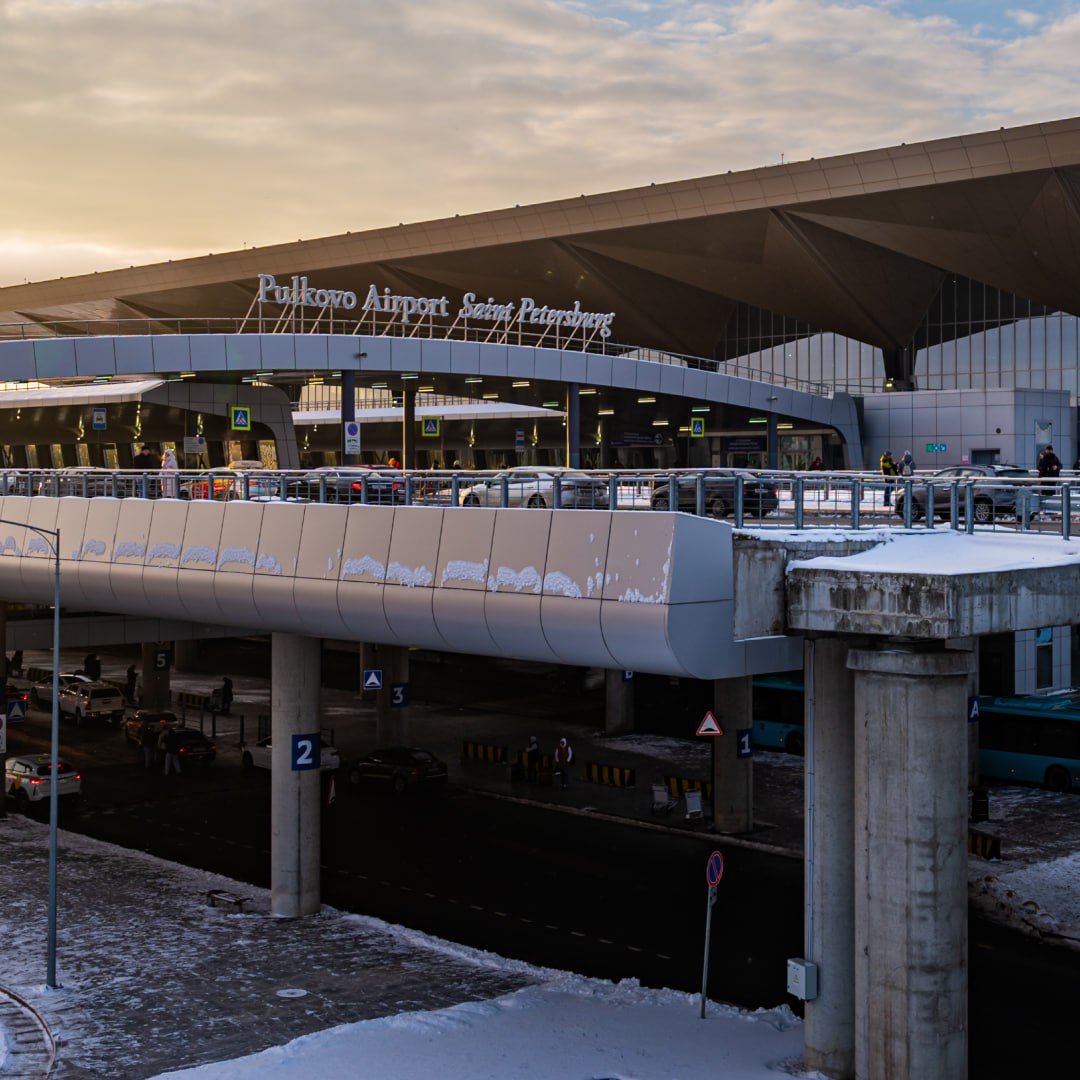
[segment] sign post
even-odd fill
[[[705,1018],[706,1008],[706,998],[711,932],[711,914],[717,898],[717,887],[723,875],[724,869],[724,861],[722,853],[714,850],[707,861],[706,874],[708,886],[708,892],[705,929],[705,938],[701,995],[700,1006],[700,1018]]]

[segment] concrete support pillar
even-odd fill
[[[415,439],[415,419],[416,391],[411,382],[403,387],[402,392],[402,465],[407,470],[413,470],[416,466]]]
[[[378,664],[383,673],[383,688],[376,694],[376,741],[379,746],[405,745],[408,738],[408,700],[409,662],[408,651],[405,647],[380,645],[377,652]]]
[[[188,640],[178,640],[173,643],[173,668],[179,672],[195,672],[200,670],[200,642],[197,638]]]
[[[158,666],[157,658],[159,654],[168,648],[165,643],[151,642],[144,642],[141,647],[142,681],[142,695],[140,704],[142,708],[159,711],[169,709],[171,704],[170,671],[168,665]]]
[[[610,735],[626,734],[634,732],[634,708],[633,679],[627,679],[624,670],[605,670],[605,732]]]
[[[358,463],[358,455],[346,451],[346,425],[355,420],[355,400],[356,372],[352,370],[343,370],[341,376],[341,421],[342,443],[342,462],[346,465],[354,465]]]
[[[581,468],[580,441],[581,437],[580,424],[580,407],[579,384],[575,383],[566,383],[566,414],[565,418],[566,428],[566,467],[575,468]]]
[[[974,661],[970,653],[937,648],[889,646],[849,652],[848,665],[855,671],[855,874],[856,1078],[863,1080],[903,1077],[918,1080],[941,1080],[967,1076],[967,718],[967,690]]]
[[[818,967],[818,995],[805,1003],[804,1058],[807,1068],[841,1080],[851,1080],[855,1066],[854,796],[854,673],[846,667],[850,641],[838,638],[810,638],[804,647],[805,716],[805,959],[813,961]]]
[[[767,453],[768,469],[775,470],[779,468],[779,448],[778,425],[778,415],[774,412],[769,412],[767,419]]]
[[[272,747],[271,772],[271,915],[294,918],[318,913],[320,906],[320,768],[301,770],[293,769],[293,736],[312,735],[314,760],[319,762],[319,724],[320,642],[317,638],[276,633],[272,635],[271,720]]]
[[[710,737],[713,747],[713,824],[717,831],[733,833],[750,832],[753,822],[753,783],[752,756],[740,757],[738,731],[752,731],[752,678],[748,675],[714,681],[714,712],[725,734]]]

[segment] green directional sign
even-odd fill
[[[928,443],[924,445],[926,454],[939,454],[947,452],[947,444],[941,443]]]

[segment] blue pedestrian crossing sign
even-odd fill
[[[20,698],[17,698],[7,702],[6,711],[6,715],[8,723],[16,723],[25,721],[26,717],[26,701]]]
[[[365,669],[363,672],[362,687],[365,690],[378,690],[382,689],[383,681],[383,673],[381,669]]]
[[[425,417],[422,421],[422,435],[426,437],[438,437],[440,434],[440,418],[436,417]]]
[[[705,432],[704,419],[702,418],[691,418],[691,428],[690,433],[691,437],[704,437]]]
[[[252,426],[250,408],[243,406],[230,406],[230,426],[232,430],[245,431],[250,431]]]

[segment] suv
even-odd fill
[[[728,470],[701,470],[704,481],[704,506],[707,515],[716,518],[725,518],[734,512],[737,500],[737,478],[742,476],[743,513],[746,517],[759,518],[764,517],[776,510],[779,504],[777,487],[774,481],[745,470],[732,469]],[[678,511],[694,514],[697,507],[697,478],[699,473],[677,474]],[[668,511],[671,505],[670,482],[656,485],[651,498],[652,510]]]
[[[125,700],[120,690],[113,686],[102,682],[75,682],[59,689],[59,715],[73,718],[77,725],[93,719],[107,720],[112,723],[119,723],[125,711]]]
[[[1018,518],[1022,516],[1022,504],[1018,500],[1026,497],[1030,519],[1034,519],[1040,508],[1038,489],[1032,484],[1022,484],[1016,481],[1033,478],[1030,470],[1015,465],[1001,464],[997,465],[965,465],[948,468],[925,478],[926,482],[934,484],[934,517],[948,517],[950,510],[951,486],[973,484],[973,520],[979,524],[991,524],[998,517]],[[927,487],[921,482],[911,484],[912,520],[920,520],[925,517],[928,503]],[[906,485],[901,477],[900,489],[895,501],[895,512],[903,517]],[[961,489],[959,505],[961,517],[964,512],[964,495]],[[1007,482],[995,483],[995,478],[1001,478]]]
[[[18,810],[25,814],[31,807],[49,802],[51,795],[51,757],[45,754],[8,757],[5,769],[5,795],[14,800]],[[67,802],[78,802],[81,796],[81,775],[73,767],[62,761],[58,761],[58,798]]]

